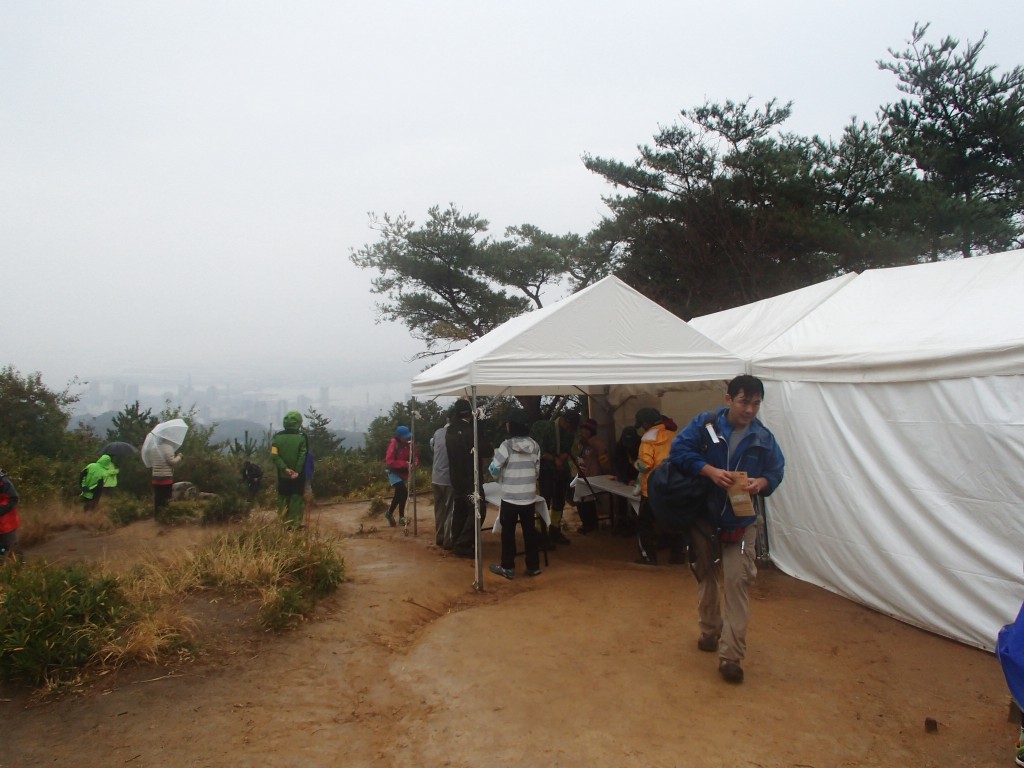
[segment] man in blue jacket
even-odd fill
[[[727,682],[742,683],[744,674],[741,664],[746,654],[746,636],[749,619],[749,590],[757,575],[755,560],[756,515],[739,516],[733,509],[733,499],[739,503],[743,494],[768,496],[781,484],[784,470],[784,457],[773,435],[756,417],[764,396],[764,384],[754,376],[740,375],[728,384],[725,407],[697,416],[673,441],[669,457],[684,473],[708,478],[708,522],[700,521],[690,543],[695,549],[698,579],[699,650],[719,653],[719,673]],[[746,486],[728,491],[734,485],[734,472],[746,472]],[[719,589],[724,589],[724,605],[720,604]],[[714,565],[716,554],[720,557],[719,566]]]

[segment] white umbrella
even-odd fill
[[[153,452],[157,450],[161,441],[171,444],[175,449],[180,448],[188,431],[188,425],[182,418],[176,418],[156,425],[146,438],[142,446],[141,455],[142,460],[146,467],[152,467],[153,461]]]

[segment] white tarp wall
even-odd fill
[[[1013,620],[1024,597],[1024,307],[1024,251],[863,273],[754,355],[750,371],[765,381],[767,393],[761,417],[774,430],[788,459],[785,481],[769,502],[769,536],[773,561],[784,571],[907,622],[972,645],[992,650],[999,627]]]

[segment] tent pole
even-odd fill
[[[410,458],[410,493],[412,497],[413,537],[417,536],[418,530],[416,483],[417,454],[416,447],[416,421],[417,413],[415,409],[415,399],[413,396],[410,401],[410,421],[411,425]]]
[[[476,386],[474,384],[471,389],[471,397],[473,432],[473,452],[474,474],[473,508],[472,517],[474,524],[475,581],[473,586],[478,592],[483,592],[483,577],[481,532],[479,515],[480,503],[480,477],[478,424]]]

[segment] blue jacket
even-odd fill
[[[763,495],[769,496],[783,480],[785,459],[772,433],[757,418],[752,422],[748,433],[739,445],[735,455],[729,456],[729,439],[733,430],[727,419],[728,407],[722,407],[718,411],[699,414],[674,440],[668,458],[686,474],[697,475],[706,464],[732,471],[745,471],[750,478],[764,477],[768,482],[768,488]],[[708,495],[708,510],[712,520],[718,519],[720,528],[731,529],[753,525],[757,517],[750,516],[737,518],[734,514],[725,489],[709,483],[711,489]],[[710,420],[721,439],[717,443],[712,442],[705,426]]]

